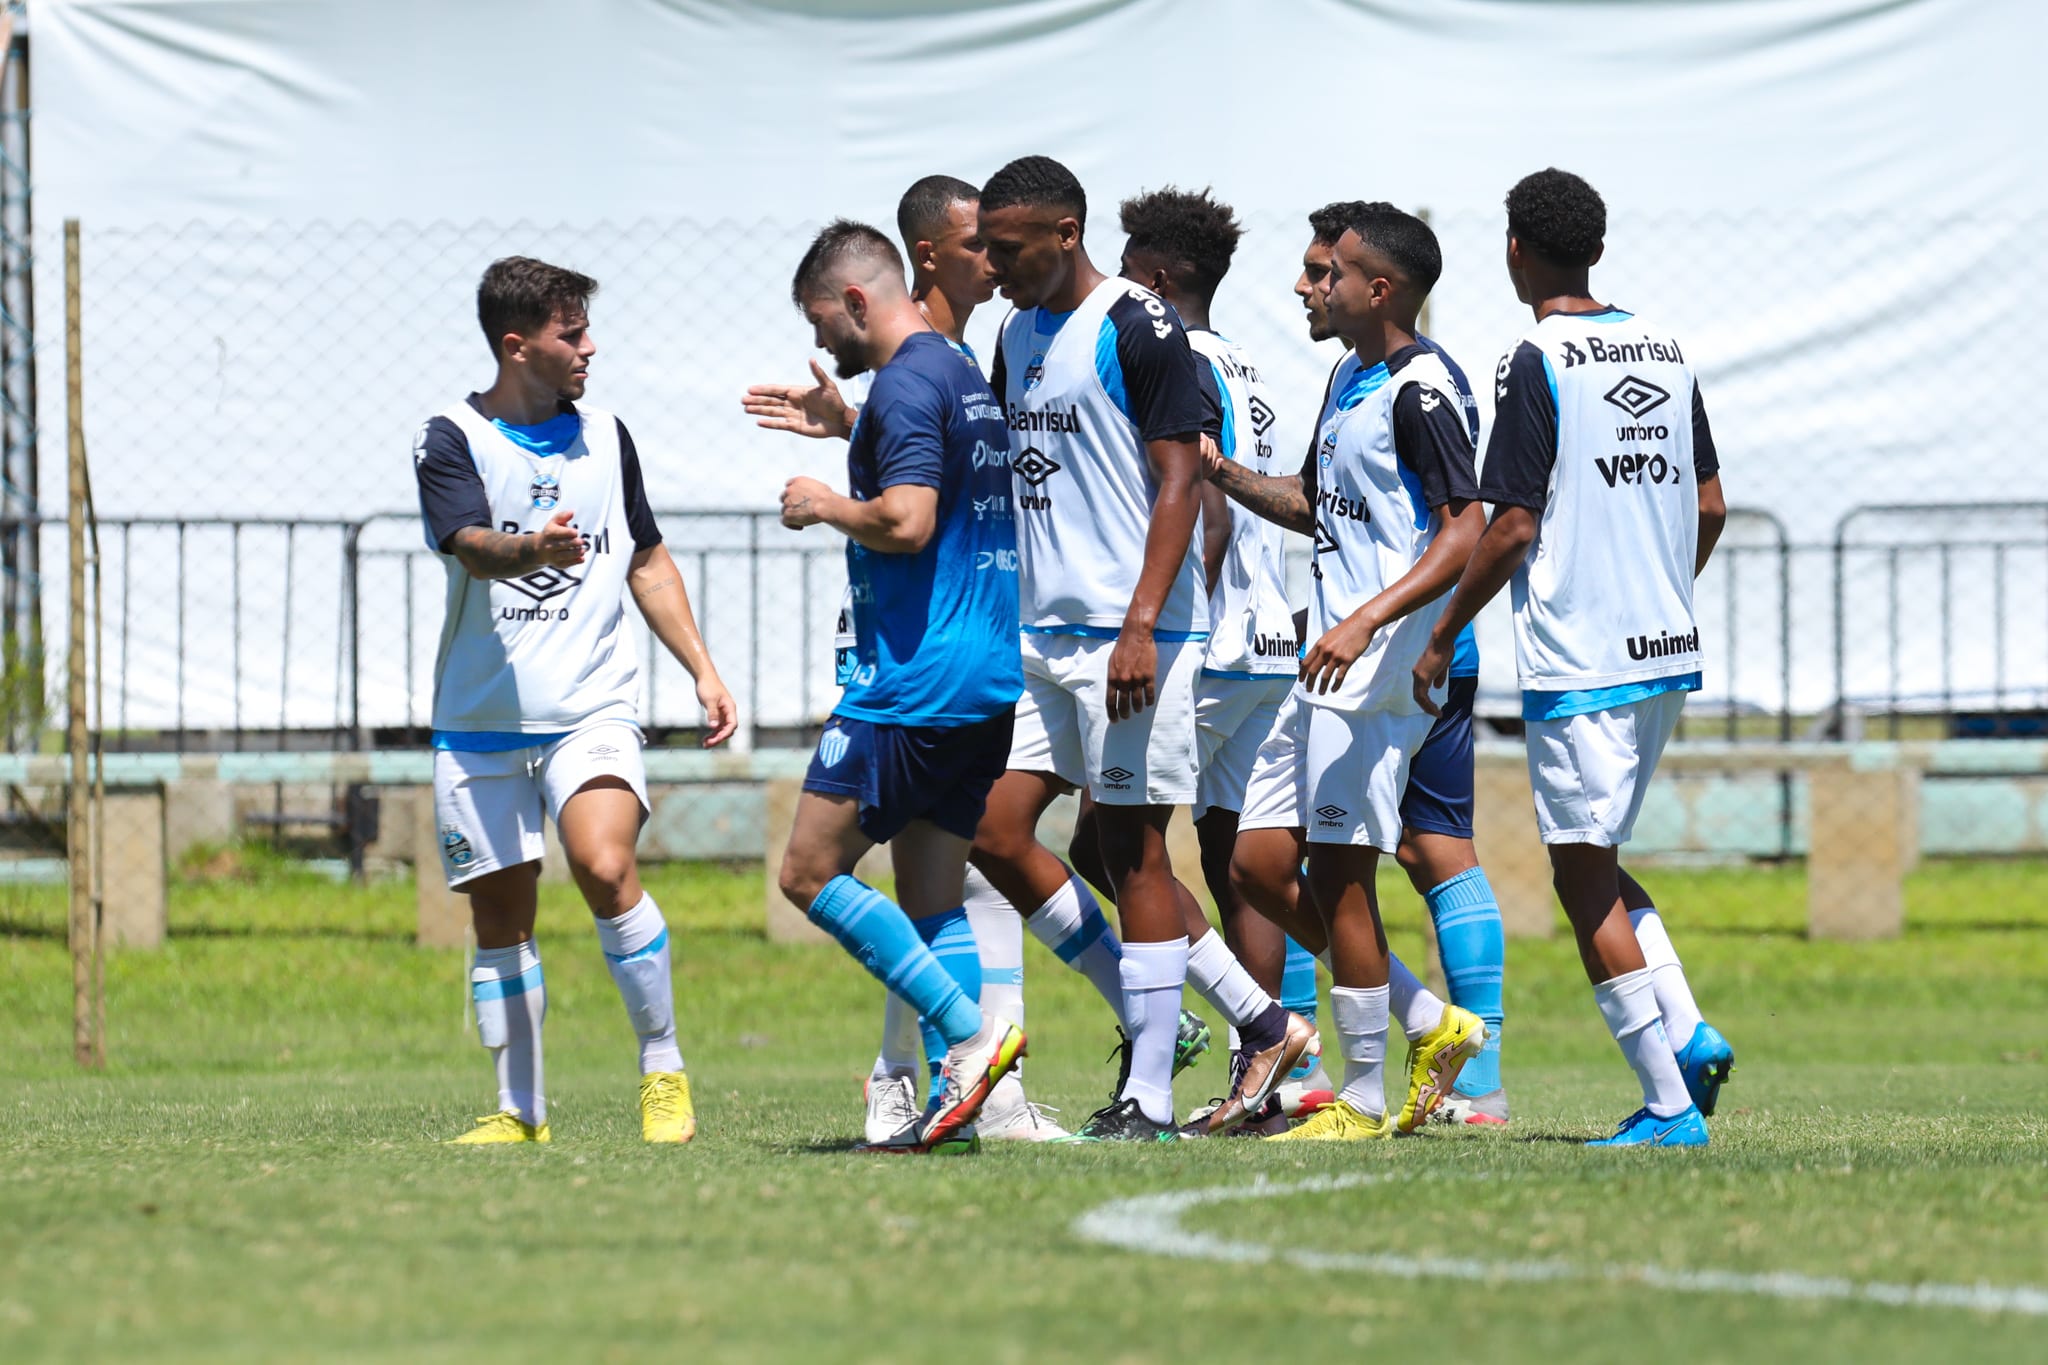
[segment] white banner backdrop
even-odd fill
[[[1734,502],[1773,514],[1798,543],[1824,543],[1848,509],[1873,503],[2048,500],[2037,442],[2012,419],[2043,349],[2048,179],[2038,147],[2048,96],[2028,66],[2048,38],[2048,8],[2020,0],[1725,0],[1683,3],[1414,0],[1032,0],[987,4],[537,0],[34,0],[31,12],[40,318],[62,318],[54,231],[67,215],[85,222],[88,427],[103,515],[357,517],[412,505],[406,450],[419,419],[489,377],[473,316],[474,278],[496,254],[540,253],[599,275],[593,402],[623,413],[641,444],[658,507],[766,507],[790,473],[836,474],[840,452],[755,431],[737,408],[745,382],[802,373],[810,336],[787,303],[787,276],[812,227],[837,213],[890,225],[899,190],[932,170],[979,181],[1009,156],[1044,151],[1069,163],[1089,188],[1095,259],[1114,269],[1118,199],[1161,184],[1212,185],[1250,228],[1215,313],[1291,399],[1280,439],[1298,445],[1331,355],[1308,346],[1291,292],[1309,209],[1331,198],[1384,198],[1429,209],[1446,247],[1430,328],[1481,382],[1526,319],[1500,268],[1501,194],[1522,173],[1552,163],[1583,172],[1609,199],[1612,227],[1598,292],[1669,324],[1701,367]],[[1794,702],[1807,709],[1833,698],[1831,582],[1819,567],[1795,575]],[[2026,612],[1995,649],[2001,684],[2048,689],[2043,613]],[[62,488],[61,339],[46,325],[41,350],[45,488]],[[1779,702],[1775,630],[1746,658],[1737,690],[1760,705]],[[1850,691],[1926,688],[1881,648],[1857,665]],[[1990,676],[1993,645],[1972,656],[1970,617],[1941,675]],[[1503,631],[1489,621],[1488,689],[1513,686]],[[1932,562],[1906,566],[1908,606],[1928,593]],[[970,335],[985,342],[998,318],[987,308]],[[1736,614],[1770,605],[1745,585]]]

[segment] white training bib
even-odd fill
[[[1232,506],[1230,538],[1219,578],[1208,598],[1210,633],[1203,671],[1213,675],[1294,676],[1297,671],[1297,646],[1286,588],[1283,528],[1244,509]],[[1222,394],[1225,453],[1262,478],[1284,473],[1276,466],[1272,438],[1276,417],[1269,390],[1241,347],[1213,331],[1190,329],[1189,345],[1212,366]]]

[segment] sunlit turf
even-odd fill
[[[1225,1141],[1143,1150],[994,1148],[956,1161],[875,1160],[847,1153],[880,1018],[878,989],[835,949],[769,945],[760,935],[760,868],[666,867],[649,878],[676,931],[678,1007],[704,1135],[687,1150],[650,1150],[638,1143],[627,1025],[573,890],[549,887],[542,919],[555,1142],[547,1148],[451,1150],[437,1144],[490,1105],[490,1070],[465,1023],[461,954],[413,948],[411,886],[336,887],[255,855],[222,860],[174,887],[170,944],[109,961],[110,1072],[73,1071],[61,891],[20,887],[0,894],[0,1359],[478,1359],[1137,1360],[1303,1353],[1579,1360],[1930,1359],[1955,1353],[2031,1359],[2048,1324],[2032,1317],[1663,1291],[1599,1278],[1481,1284],[1158,1256],[1088,1244],[1072,1228],[1086,1210],[1135,1195],[1331,1174],[1385,1174],[1385,1182],[1191,1210],[1184,1227],[1231,1242],[1407,1255],[2048,1288],[2048,871],[2039,863],[1927,864],[1910,882],[1907,936],[1875,944],[1809,944],[1796,869],[1646,871],[1709,1013],[1738,1047],[1738,1067],[1706,1153],[1593,1153],[1576,1146],[1633,1107],[1633,1084],[1601,1027],[1568,940],[1511,943],[1506,1068],[1517,1117],[1512,1131],[1330,1149]],[[1107,1098],[1110,1021],[1085,984],[1029,947],[1030,1090],[1072,1121]],[[1419,903],[1391,881],[1384,897],[1398,952],[1420,960]],[[1211,1057],[1180,1083],[1183,1109],[1219,1089],[1223,1067]]]

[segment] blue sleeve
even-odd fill
[[[1455,500],[1470,501],[1479,497],[1474,468],[1472,444],[1460,402],[1420,383],[1407,385],[1396,395],[1392,412],[1392,432],[1397,459],[1419,482],[1426,508],[1437,509]]]
[[[1693,389],[1692,416],[1694,459],[1696,477],[1699,482],[1704,482],[1717,476],[1719,468],[1717,451],[1709,426],[1696,376]]]
[[[931,381],[908,372],[905,366],[891,366],[878,374],[862,416],[874,420],[871,457],[874,486],[878,491],[902,484],[939,488],[942,481],[947,404]]]
[[[436,553],[447,553],[448,542],[457,531],[473,526],[492,528],[494,523],[486,491],[470,454],[466,437],[452,420],[438,415],[428,420],[416,435],[413,448],[415,470],[426,541]]]
[[[1202,388],[1200,367],[1177,314],[1156,298],[1128,294],[1111,305],[1098,341],[1097,362],[1106,391],[1137,427],[1141,441],[1219,432],[1221,417],[1216,401]]]
[[[1198,376],[1205,393],[1217,408],[1220,418],[1216,439],[1223,458],[1236,460],[1236,437],[1233,406],[1226,400],[1227,388],[1224,374],[1212,359],[1198,367]]]
[[[663,538],[645,494],[643,475],[635,445],[621,420],[617,423],[622,469],[622,491],[625,513],[636,553],[662,543]]]
[[[1496,379],[1496,413],[1488,440],[1479,497],[1494,505],[1522,506],[1539,512],[1545,507],[1557,450],[1557,406],[1548,363],[1541,350],[1526,340],[1500,362]]]

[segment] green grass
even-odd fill
[[[1084,1242],[1073,1225],[1088,1209],[1133,1196],[1368,1172],[1386,1181],[1191,1209],[1181,1226],[1228,1241],[1325,1251],[1802,1274],[1888,1282],[2048,1286],[2048,933],[2048,870],[2041,864],[1929,864],[1912,878],[1907,937],[1875,945],[1806,943],[1800,875],[1783,869],[1658,871],[1644,879],[1659,896],[1707,1010],[1737,1044],[1740,1067],[1705,1153],[1593,1153],[1576,1146],[1634,1106],[1633,1083],[1602,1030],[1568,940],[1511,944],[1506,1065],[1518,1117],[1513,1130],[1331,1150],[1223,1141],[1144,1150],[993,1148],[957,1162],[858,1158],[858,1091],[879,1027],[878,991],[836,950],[771,946],[759,936],[759,869],[667,868],[650,879],[676,930],[678,1002],[704,1133],[689,1149],[650,1151],[637,1142],[630,1038],[583,912],[568,887],[547,887],[541,931],[550,992],[548,1076],[556,1141],[547,1148],[452,1150],[436,1145],[490,1104],[489,1066],[464,1027],[461,954],[413,948],[411,886],[338,887],[256,855],[192,866],[174,887],[169,945],[109,960],[110,1071],[98,1077],[71,1069],[61,890],[0,890],[0,1360],[530,1359],[1147,1360],[1337,1350],[1515,1360],[1880,1360],[2038,1357],[2039,1318],[1662,1290],[1596,1279],[1481,1284],[1143,1254]],[[1075,1119],[1102,1100],[1110,1028],[1092,992],[1035,946],[1029,949],[1033,1093]],[[1396,950],[1420,959],[1419,904],[1388,884]],[[1179,1086],[1183,1108],[1218,1089],[1223,1069],[1212,1057]]]

